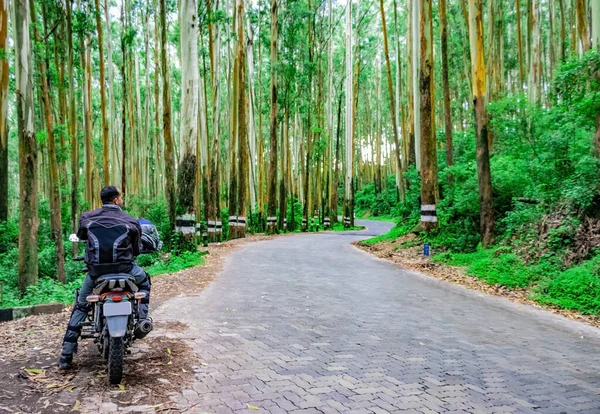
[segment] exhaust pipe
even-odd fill
[[[152,330],[153,328],[152,323],[150,319],[146,319],[139,322],[134,331],[134,336],[135,334],[136,339],[142,339],[148,335]]]

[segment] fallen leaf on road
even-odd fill
[[[167,352],[170,356],[172,353],[170,348],[167,348]]]
[[[43,371],[39,369],[25,369],[25,371],[31,374],[38,375],[44,374],[43,373]]]
[[[259,410],[261,409],[257,407],[249,404],[247,404],[247,407],[252,410]]]
[[[80,402],[81,401],[77,400],[72,410],[73,411],[79,411],[80,406]]]
[[[121,391],[125,391],[126,389],[124,385],[122,384],[118,384],[118,386]]]
[[[55,404],[63,406],[70,406],[70,404],[58,402],[55,402]]]

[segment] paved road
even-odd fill
[[[405,270],[357,250],[349,244],[365,234],[321,233],[282,238],[248,245],[230,256],[223,272],[200,296],[174,298],[153,315],[160,320],[178,320],[191,326],[183,335],[206,364],[196,368],[196,384],[175,398],[181,408],[195,412],[324,413],[348,412],[477,413],[600,413],[600,337],[595,329],[528,307],[478,293]],[[368,235],[386,230],[387,224],[368,222]],[[248,404],[261,410],[250,410]]]

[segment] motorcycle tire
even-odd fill
[[[124,358],[124,337],[110,337],[109,340],[108,363],[108,378],[110,384],[118,384],[122,381]]]
[[[102,341],[102,355],[104,360],[108,360],[109,354],[109,348],[110,350],[109,342],[109,338],[108,333],[106,333],[103,338]]]

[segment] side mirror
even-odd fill
[[[70,234],[69,239],[69,241],[73,242],[76,243],[74,242],[79,242],[81,241],[77,236],[76,234]]]

